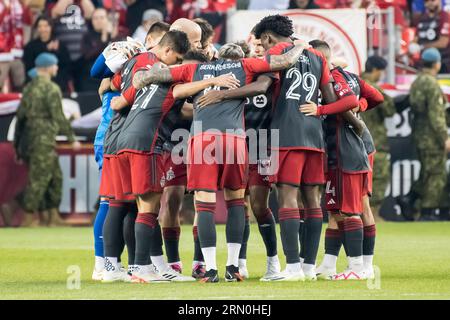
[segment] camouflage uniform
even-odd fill
[[[381,205],[388,184],[390,180],[390,170],[389,147],[387,136],[387,130],[384,124],[384,119],[393,116],[396,112],[394,101],[390,96],[386,95],[382,89],[376,84],[372,82],[368,79],[367,74],[362,73],[362,79],[364,80],[383,94],[384,98],[384,102],[375,108],[366,112],[360,114],[372,135],[376,149],[376,152],[374,156],[373,179],[373,189],[371,203],[375,206]]]
[[[75,139],[69,121],[65,118],[62,108],[62,96],[59,87],[48,79],[38,76],[31,81],[24,89],[22,98],[17,113],[17,120],[15,130],[14,145],[18,157],[24,160],[29,169],[29,177],[27,186],[19,200],[23,208],[30,212],[58,208],[61,200],[62,186],[62,174],[55,148],[56,144],[55,138],[57,134],[65,134],[71,143]]]
[[[438,208],[442,206],[443,191],[447,181],[445,142],[448,136],[447,131],[445,112],[446,98],[434,76],[426,72],[421,72],[412,85],[410,93],[410,97],[411,111],[413,116],[412,127],[412,132],[413,140],[416,146],[419,160],[421,164],[419,180],[413,184],[412,189],[420,198],[422,208]]]

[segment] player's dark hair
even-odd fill
[[[331,50],[331,49],[328,43],[325,41],[318,39],[316,39],[311,41],[310,40],[309,45],[310,45],[315,49],[322,49]]]
[[[248,58],[250,56],[251,50],[249,46],[246,42],[242,40],[243,41],[238,41],[234,43],[241,47],[242,51],[244,52],[245,58]]]
[[[153,23],[149,29],[148,33],[147,31],[147,36],[153,33],[155,33],[160,34],[164,32],[168,32],[170,29],[170,25],[167,23],[160,21],[156,21],[158,22]]]
[[[189,51],[183,56],[183,60],[186,61],[197,61],[203,63],[207,62],[209,61],[207,56],[202,53],[198,51],[191,51],[193,50]]]
[[[201,43],[203,48],[205,47],[206,43],[207,40],[214,35],[214,30],[212,26],[207,20],[201,18],[197,18],[193,20],[196,23],[200,26],[202,32],[201,39]]]
[[[186,33],[181,31],[174,30],[170,30],[172,31],[169,31],[164,35],[159,43],[159,46],[163,47],[164,46],[168,46],[170,47],[176,52],[183,55],[188,52],[190,48],[190,44]]]
[[[256,39],[260,39],[261,35],[266,32],[270,32],[277,36],[284,37],[290,37],[294,33],[292,20],[286,16],[278,15],[271,15],[264,18],[254,27],[254,32]]]
[[[387,66],[387,62],[383,57],[377,56],[370,56],[367,60],[365,64],[365,71],[367,72],[371,72],[375,69],[381,70],[385,70]]]

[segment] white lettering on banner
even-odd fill
[[[263,18],[268,15],[279,14],[287,15],[293,21],[294,27],[294,32],[300,36],[303,40],[309,41],[315,39],[319,39],[329,42],[334,56],[340,57],[349,63],[348,70],[359,74],[362,70],[363,64],[367,57],[367,44],[366,11],[362,9],[337,9],[335,10],[309,10],[305,11],[297,10],[285,10],[281,11],[275,10],[240,10],[228,13],[227,24],[227,42],[232,42],[241,40],[243,36],[249,35],[253,27]],[[360,28],[355,28],[354,25],[361,26]]]
[[[61,205],[59,209],[61,213],[88,213],[94,211],[94,207],[97,200],[99,183],[98,169],[93,155],[73,154],[75,155],[60,155],[59,160],[63,175],[63,188]],[[71,177],[72,165],[71,157],[75,157],[75,176]],[[74,199],[71,198],[72,189],[74,192]]]

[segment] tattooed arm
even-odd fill
[[[277,71],[285,69],[290,67],[294,65],[297,61],[305,49],[310,46],[305,42],[298,40],[294,42],[295,46],[287,52],[281,55],[270,55],[270,65],[271,71]]]
[[[136,72],[133,78],[133,86],[138,90],[144,87],[156,82],[160,83],[164,83],[173,82],[173,79],[170,70],[167,66],[162,63],[158,62],[158,63],[154,64],[150,70],[142,70]]]

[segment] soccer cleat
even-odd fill
[[[128,268],[127,272],[131,277],[132,275],[136,270],[137,272],[137,266],[135,265],[129,265]]]
[[[272,261],[269,259],[268,258],[267,266],[267,270],[263,277],[259,279],[261,280],[259,281],[270,281],[271,278],[279,274],[281,270],[280,269],[280,265],[278,259],[276,261]]]
[[[159,272],[158,271],[159,276],[169,281],[176,282],[192,282],[196,280],[194,278],[189,276],[185,276],[176,271],[169,266],[164,270]]]
[[[102,281],[103,283],[120,282],[129,282],[131,281],[131,277],[125,272],[119,269],[116,269],[109,271],[105,269],[103,272],[103,276]]]
[[[305,278],[305,281],[315,281],[317,280],[316,271],[315,267],[310,270],[303,270]]]
[[[367,278],[367,276],[364,270],[359,271],[351,270],[353,269],[348,269],[343,272],[335,275],[332,278],[332,280],[336,281],[349,280],[366,280]]]
[[[135,266],[134,272],[133,273],[131,277],[131,282],[134,283],[168,283],[171,281],[164,278],[158,274],[152,264],[148,266]]]
[[[199,282],[204,283],[217,283],[219,282],[218,271],[213,269],[209,270],[204,274],[204,277],[199,280]]]
[[[229,265],[231,266],[226,266],[225,279],[226,282],[239,282],[244,281],[244,280],[243,276],[239,273],[239,268],[233,265]]]
[[[302,270],[301,270],[297,272],[292,272],[285,270],[270,278],[268,281],[280,282],[283,281],[289,282],[290,281],[303,281],[305,280],[305,276]]]
[[[92,280],[96,281],[100,281],[104,279],[103,278],[104,269],[99,270],[96,268],[94,268],[92,275]]]
[[[192,277],[195,279],[202,279],[205,275],[206,271],[205,268],[205,264],[201,263],[197,263],[197,264],[193,266],[192,273]]]
[[[322,264],[316,270],[316,274],[317,278],[321,279],[330,280],[335,274],[336,276],[336,268],[328,267]]]
[[[182,267],[181,263],[169,263],[169,265],[172,269],[180,274],[182,274]]]

